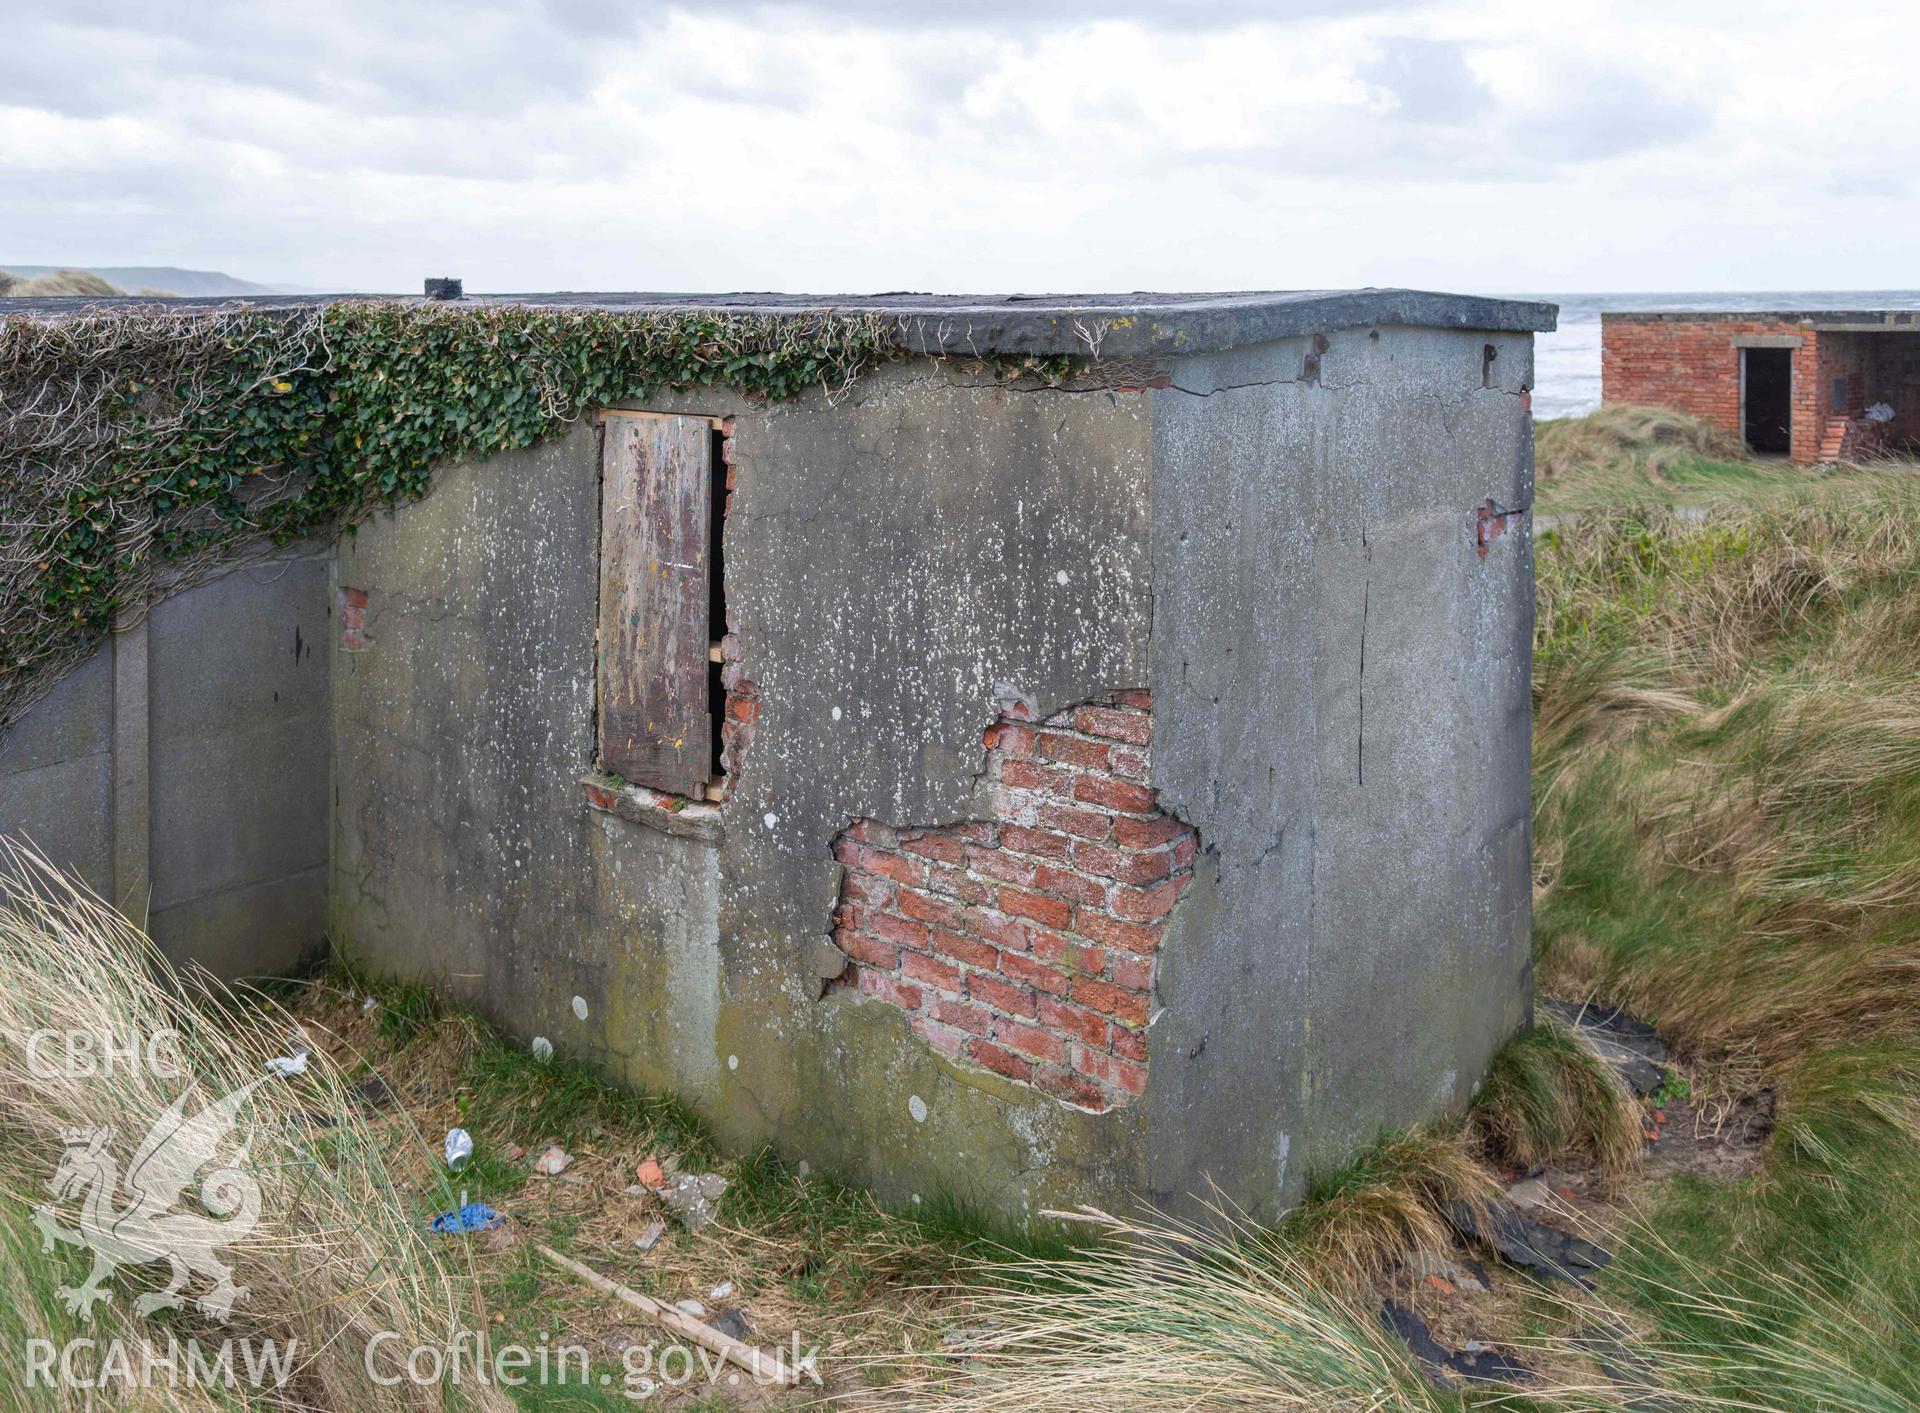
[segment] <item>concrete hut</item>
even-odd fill
[[[623,296],[573,301],[634,307],[867,308],[895,316],[909,357],[844,390],[770,405],[707,390],[605,408],[538,448],[445,468],[431,493],[339,541],[244,567],[164,601],[64,681],[0,742],[0,830],[28,833],[115,900],[139,899],[161,944],[231,974],[283,968],[322,937],[379,971],[418,978],[633,1085],[681,1094],[734,1146],[764,1142],[901,1202],[944,1192],[1015,1217],[1055,1203],[1144,1195],[1174,1206],[1211,1184],[1260,1217],[1297,1197],[1309,1171],[1370,1137],[1465,1105],[1498,1045],[1528,1022],[1532,332],[1553,327],[1551,306],[1393,290],[996,299]],[[996,379],[968,360],[991,353],[1095,355],[1062,386]]]

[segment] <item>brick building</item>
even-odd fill
[[[275,971],[320,936],[377,971],[427,980],[507,1027],[698,1108],[731,1146],[765,1143],[903,1203],[948,1193],[1015,1218],[1079,1200],[1179,1202],[1214,1185],[1251,1214],[1270,1217],[1358,1144],[1466,1104],[1496,1049],[1529,1019],[1532,331],[1553,326],[1551,306],[1390,290],[1339,293],[832,301],[893,319],[906,355],[841,390],[771,404],[710,387],[603,406],[544,444],[442,469],[430,494],[278,564],[246,568],[160,603],[0,739],[0,830],[31,833],[111,896],[145,903],[162,946],[235,975]],[[787,314],[822,302],[780,297],[602,296],[600,306]],[[987,353],[1079,356],[1064,383],[981,367]]]
[[[1673,408],[1703,418],[1738,436],[1756,453],[1785,455],[1804,463],[1850,460],[1920,447],[1920,312],[1881,310],[1777,312],[1609,312],[1603,314],[1603,401]]]

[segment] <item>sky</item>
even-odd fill
[[[1894,75],[1874,73],[1920,52],[1920,4],[1838,0],[1820,6],[1752,0],[1335,4],[1311,0],[700,0],[313,0],[297,5],[216,0],[0,0],[0,264],[177,265],[306,288],[417,292],[424,275],[462,276],[469,290],[1039,291],[1413,286],[1471,291],[1867,289],[1920,285],[1913,258],[1920,224],[1920,129]]]

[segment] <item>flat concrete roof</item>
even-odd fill
[[[862,295],[583,293],[476,295],[442,305],[452,309],[507,305],[632,311],[705,311],[779,316],[839,311],[877,313],[898,320],[902,347],[930,354],[1091,354],[1112,358],[1195,354],[1333,330],[1380,325],[1514,332],[1552,331],[1558,307],[1549,303],[1387,288],[1351,290],[1202,293],[1054,294],[984,296],[893,293]],[[415,297],[325,295],[222,298],[0,298],[0,312],[59,317],[131,307],[155,307],[184,314],[221,308],[293,309],[357,298],[401,298],[410,303],[436,303]]]
[[[1640,311],[1603,311],[1602,321],[1637,322],[1740,322],[1797,324],[1810,327],[1817,331],[1920,331],[1920,309],[1843,310],[1835,309],[1803,310],[1762,309],[1747,311],[1714,310],[1710,311],[1668,310]]]

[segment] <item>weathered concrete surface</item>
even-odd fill
[[[593,768],[600,464],[588,425],[538,449],[447,470],[428,499],[375,520],[323,559],[254,566],[171,599],[47,698],[0,745],[0,829],[23,829],[100,888],[147,894],[162,945],[231,974],[279,970],[330,926],[341,947],[387,970],[429,978],[524,1035],[540,1034],[637,1085],[684,1094],[738,1147],[764,1140],[901,1202],[942,1192],[1016,1216],[1047,1205],[1144,1193],[1176,1207],[1212,1182],[1255,1217],[1269,1217],[1355,1142],[1464,1103],[1496,1045],[1526,1020],[1531,459],[1529,329],[1551,324],[1545,308],[1388,290],[1332,294],[865,301],[934,347],[1124,354],[1069,389],[1004,386],[925,360],[882,368],[832,402],[817,394],[771,408],[713,391],[648,401],[650,410],[736,416],[739,488],[726,536],[727,598],[761,717],[715,837],[679,837],[587,805],[581,781]],[[1145,1095],[1101,1116],[940,1058],[891,1006],[820,986],[820,957],[841,879],[831,843],[855,818],[927,826],[988,816],[981,734],[1011,693],[1041,716],[1125,688],[1151,688],[1159,804],[1197,828],[1202,851],[1161,946]],[[348,650],[328,613],[338,588],[366,591],[366,645]],[[821,302],[743,295],[701,306],[792,312]],[[689,296],[549,301],[685,309]],[[1490,503],[1506,534],[1478,544],[1476,514]]]
[[[285,973],[324,943],[327,885],[330,671],[329,558],[307,556],[247,565],[154,606],[148,617],[149,769],[151,901],[149,931],[170,957],[194,959],[225,977]]]
[[[1138,1144],[1093,1117],[945,1063],[909,1034],[904,1016],[848,996],[821,997],[811,949],[828,931],[839,874],[831,842],[855,817],[937,821],[967,816],[999,684],[1011,684],[1048,711],[1146,677],[1150,620],[1147,523],[1151,419],[1140,394],[1023,392],[956,381],[927,364],[879,372],[831,410],[816,396],[768,409],[718,394],[652,402],[656,410],[738,415],[739,493],[727,530],[728,599],[764,709],[721,844],[674,838],[584,806],[579,778],[592,760],[597,451],[590,427],[536,450],[450,470],[426,501],[374,522],[340,548],[338,582],[368,591],[368,652],[336,655],[335,934],[342,944],[386,968],[437,978],[523,1034],[540,1033],[636,1082],[694,1098],[733,1144],[774,1138],[796,1156],[873,1182],[889,1200],[951,1190],[1010,1209],[1123,1184],[1139,1167]]]
[[[1475,512],[1490,497],[1502,511],[1531,505],[1530,339],[1513,336],[1355,329],[1329,336],[1185,361],[1156,401],[1154,697],[1154,775],[1164,806],[1197,825],[1215,868],[1178,910],[1162,957],[1161,1014],[1152,1049],[1153,1191],[1165,1199],[1198,1190],[1203,1174],[1232,1173],[1234,1196],[1256,1213],[1295,1197],[1312,1164],[1336,1160],[1360,1140],[1464,1104],[1493,1052],[1528,1017],[1531,542],[1523,527],[1477,554]]]
[[[111,640],[94,656],[74,670],[0,739],[0,833],[25,840],[104,898],[111,893],[113,880],[113,648]]]
[[[117,633],[0,740],[0,833],[23,836],[86,884],[145,924],[169,956],[198,962],[226,977],[284,972],[322,943],[326,916],[330,668],[327,586],[329,558],[308,553],[242,567],[157,603],[146,617]]]
[[[540,1034],[638,1084],[685,1094],[738,1146],[763,1140],[901,1201],[944,1191],[1015,1215],[1061,1201],[1147,1191],[1173,1204],[1212,1181],[1258,1216],[1297,1195],[1310,1162],[1465,1101],[1494,1046],[1526,1019],[1529,541],[1523,525],[1477,554],[1475,511],[1530,503],[1529,340],[1523,335],[1366,328],[1168,363],[1164,389],[1071,391],[983,386],[929,363],[884,369],[831,407],[818,395],[769,409],[717,392],[648,401],[651,410],[735,416],[740,483],[726,541],[728,602],[763,712],[719,842],[675,837],[585,806],[579,778],[592,766],[598,452],[588,426],[541,448],[448,470],[427,500],[375,521],[339,548],[336,583],[368,592],[367,651],[335,653],[333,930],[340,944],[378,967],[435,980],[524,1035]],[[1204,853],[1167,934],[1146,1098],[1099,1117],[939,1058],[889,1006],[821,989],[814,965],[839,886],[831,842],[855,818],[921,825],[979,816],[975,779],[1001,687],[1030,696],[1039,715],[1125,686],[1156,697],[1155,777],[1164,805],[1199,827]]]

